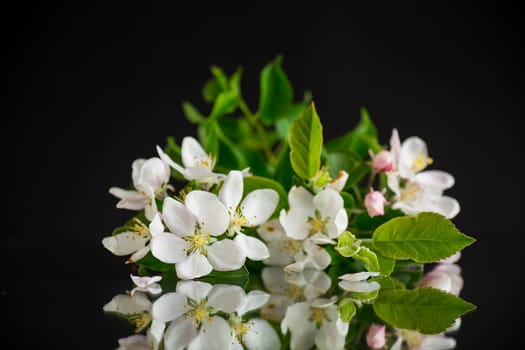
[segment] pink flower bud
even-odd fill
[[[384,206],[387,201],[384,197],[383,193],[376,191],[370,191],[366,196],[364,202],[365,207],[370,217],[379,216],[384,215]]]
[[[374,171],[379,172],[386,172],[391,171],[394,167],[394,159],[392,155],[389,151],[383,150],[384,151],[380,151],[377,155],[375,155],[373,159],[372,164]]]
[[[383,348],[386,344],[385,328],[387,328],[383,325],[377,324],[372,324],[369,329],[366,336],[366,341],[368,346],[372,349],[378,349]]]

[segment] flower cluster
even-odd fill
[[[101,241],[105,248],[138,268],[139,276],[131,275],[135,286],[129,293],[117,296],[104,307],[105,311],[123,315],[135,325],[136,335],[119,339],[120,349],[276,349],[287,343],[291,349],[343,349],[348,347],[430,349],[454,348],[455,341],[444,334],[457,329],[462,315],[475,307],[459,297],[463,282],[457,260],[462,249],[473,243],[474,239],[458,231],[450,220],[460,212],[459,202],[443,193],[454,185],[454,176],[442,171],[425,169],[434,162],[429,156],[426,143],[418,137],[409,137],[401,142],[397,129],[393,129],[389,147],[380,144],[375,127],[366,110],[362,110],[359,125],[337,138],[324,143],[321,121],[311,100],[294,102],[291,86],[278,58],[263,69],[261,76],[261,97],[257,112],[252,112],[243,98],[240,89],[241,69],[229,77],[219,68],[212,67],[213,78],[204,85],[203,96],[212,105],[210,115],[204,116],[191,103],[184,102],[183,110],[189,121],[198,125],[199,139],[186,135],[180,144],[170,137],[165,148],[156,146],[156,157],[135,160],[132,165],[132,189],[112,187],[109,192],[120,200],[116,207],[136,211],[136,216]],[[175,291],[161,294],[165,278],[176,281]],[[230,279],[247,278],[242,287]]]

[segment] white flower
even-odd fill
[[[161,286],[157,282],[163,278],[160,276],[155,276],[151,277],[145,276],[135,276],[131,274],[129,275],[136,286],[131,292],[132,296],[136,291],[147,292],[154,294],[161,294],[162,290]]]
[[[264,243],[258,239],[244,234],[242,231],[244,227],[252,227],[257,226],[267,221],[274,212],[279,200],[279,195],[274,189],[257,189],[247,194],[245,198],[241,202],[244,186],[242,173],[236,170],[230,172],[225,180],[218,197],[223,204],[228,208],[229,218],[228,236],[232,237],[235,235],[234,241],[237,243],[245,255],[252,260],[263,260],[270,256],[268,249]]]
[[[379,272],[359,272],[357,273],[351,273],[343,275],[338,278],[343,280],[339,282],[339,286],[343,289],[347,291],[361,293],[370,293],[379,289],[380,285],[378,282],[374,281],[369,282],[366,280],[370,277],[375,277],[380,275]]]
[[[184,137],[181,146],[181,152],[183,167],[175,162],[157,145],[157,151],[161,159],[162,159],[174,169],[182,175],[187,181],[195,180],[197,184],[201,185],[205,188],[209,188],[211,185],[219,183],[224,180],[225,176],[224,174],[213,173],[213,169],[215,164],[215,157],[212,156],[206,153],[198,141],[192,137]],[[242,173],[246,176],[251,175],[248,169],[244,169]]]
[[[214,286],[207,283],[195,281],[181,281],[177,284],[176,292],[165,294],[155,301],[152,308],[152,317],[161,322],[171,322],[164,333],[164,346],[165,350],[184,349],[211,349],[224,350],[230,346],[230,328],[226,320],[215,314],[219,311],[227,313],[233,313],[243,301],[244,291],[239,286],[218,284]]]
[[[229,239],[218,240],[214,237],[223,234],[229,226],[229,215],[225,206],[211,193],[200,191],[193,191],[188,193],[183,204],[171,198],[166,198],[163,205],[163,220],[172,233],[162,233],[155,236],[151,243],[152,254],[158,259],[166,263],[174,263],[178,277],[182,279],[192,279],[204,276],[210,273],[213,269],[221,271],[227,271],[239,269],[245,263],[245,256],[241,251],[236,243]]]
[[[122,256],[132,254],[127,263],[138,261],[146,255],[150,250],[150,245],[147,244],[157,235],[163,233],[164,229],[161,220],[160,215],[157,213],[149,225],[147,226],[139,220],[135,218],[135,224],[127,231],[111,236],[105,237],[102,241],[103,246],[117,256]]]
[[[441,261],[419,281],[418,285],[424,287],[432,287],[455,295],[459,295],[463,286],[463,279],[461,275],[461,270],[460,266],[454,263],[458,261],[461,255],[457,253],[450,257]]]
[[[346,335],[348,331],[348,323],[341,320],[339,313],[335,304],[335,299],[326,299],[321,298],[311,301],[301,302],[289,306],[285,316],[281,323],[281,330],[284,335],[290,329],[291,335],[290,349],[295,350],[307,350],[313,347],[314,343],[321,350],[328,349],[326,350],[344,349]]]
[[[230,317],[228,321],[231,331],[230,349],[243,349],[243,345],[249,350],[270,350],[279,349],[281,345],[278,335],[272,327],[267,321],[260,318],[254,318],[247,320],[243,319],[246,313],[260,308],[269,301],[270,295],[261,291],[256,290],[250,292],[244,296],[242,303],[238,306],[234,313],[230,314]]]
[[[453,198],[443,195],[444,190],[451,188],[454,184],[454,177],[448,173],[438,170],[422,171],[427,165],[432,163],[432,159],[428,157],[426,144],[419,138],[415,137],[411,137],[405,140],[401,146],[395,146],[400,143],[397,131],[394,129],[391,141],[392,149],[400,149],[397,151],[393,151],[397,171],[387,173],[389,188],[395,193],[393,208],[399,209],[408,215],[412,215],[425,211],[435,212],[444,216],[450,219],[454,217],[459,213],[460,209],[459,203]]]
[[[261,225],[257,231],[261,238],[266,241],[270,252],[270,256],[262,262],[268,265],[281,266],[287,266],[287,270],[293,270],[297,271],[310,268],[324,270],[331,263],[331,257],[325,249],[316,245],[309,240],[298,240],[289,238],[285,233],[283,228],[278,219],[274,219]]]
[[[115,350],[151,350],[152,348],[150,343],[147,337],[141,334],[136,334],[128,337],[119,339],[119,347]]]
[[[146,329],[147,329],[147,343],[150,347],[148,349],[156,350],[162,337],[162,334],[157,334],[159,323],[151,317],[152,304],[145,294],[139,291],[133,294],[120,294],[113,297],[111,301],[104,305],[103,310],[106,312],[114,313],[127,318],[130,323],[134,324],[135,328],[135,333],[139,333]],[[123,349],[136,349],[132,346],[137,346],[144,343],[141,339],[129,337],[121,343],[119,339],[119,344],[125,348]]]
[[[456,346],[456,342],[454,338],[447,337],[443,334],[438,334],[428,335],[422,334],[418,332],[410,330],[397,330],[398,337],[395,343],[391,346],[390,350],[401,350],[403,342],[406,342],[409,350],[443,350],[452,349]]]
[[[170,178],[170,171],[168,165],[164,160],[155,157],[147,160],[143,159],[138,159],[133,162],[132,167],[132,180],[136,191],[123,189],[118,187],[114,187],[110,188],[109,192],[116,197],[121,199],[117,204],[117,208],[123,208],[133,210],[138,210],[145,209],[145,213],[147,220],[152,220],[157,211],[156,198],[163,199],[167,189],[172,189],[168,183]]]
[[[331,285],[331,280],[327,274],[323,271],[311,269],[306,269],[298,273],[286,273],[281,267],[265,267],[262,271],[261,276],[264,286],[271,294],[269,302],[261,308],[261,316],[266,319],[281,321],[283,318],[288,306],[296,302],[307,300],[312,300],[326,293],[329,289]]]
[[[287,213],[283,208],[280,214],[280,222],[284,229],[287,236],[294,239],[303,240],[308,238],[318,244],[334,244],[333,239],[337,238],[346,228],[348,224],[348,218],[342,198],[338,192],[329,188],[323,190],[314,196],[303,187],[294,186],[290,191],[288,197],[290,209]]]
[[[314,177],[310,179],[314,193],[318,193],[326,188],[330,188],[340,193],[344,188],[348,179],[348,174],[345,170],[340,170],[336,178],[332,178],[326,168],[323,167],[318,171]]]

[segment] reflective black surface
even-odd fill
[[[266,3],[252,6],[239,15],[200,4],[173,6],[79,4],[21,5],[8,15],[15,18],[6,46],[15,63],[8,66],[9,90],[16,109],[4,127],[3,150],[7,210],[3,218],[1,263],[3,271],[0,294],[6,335],[20,349],[52,347],[56,349],[116,349],[118,338],[128,336],[133,329],[126,323],[101,311],[104,304],[130,286],[128,274],[133,270],[104,249],[99,241],[131,215],[114,207],[116,201],[106,192],[110,186],[129,182],[129,167],[134,158],[152,156],[155,144],[163,144],[166,136],[196,135],[195,128],[181,117],[180,104],[186,99],[205,109],[199,92],[213,63],[231,72],[237,64],[244,64],[247,101],[257,106],[258,71],[279,52],[284,54],[284,65],[299,97],[305,89],[311,89],[328,139],[345,131],[357,121],[358,107],[367,106],[384,143],[395,126],[405,135],[420,135],[428,144],[436,167],[454,173],[456,184],[450,195],[458,199],[463,210],[453,222],[479,241],[465,250],[461,262],[465,284],[462,297],[478,306],[478,311],[466,316],[457,338],[459,349],[499,348],[524,346],[519,316],[523,309],[521,258],[524,241],[520,222],[523,193],[521,177],[522,148],[523,78],[519,12],[503,4],[423,4],[416,2],[350,5],[350,9],[301,5],[290,7]]]

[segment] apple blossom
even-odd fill
[[[422,334],[416,331],[406,330],[397,330],[398,337],[394,344],[391,346],[390,350],[401,350],[403,342],[407,342],[406,343],[409,350],[443,350],[452,349],[456,347],[456,342],[454,338],[448,337],[443,334],[438,334],[428,335]]]
[[[367,210],[369,216],[371,217],[384,215],[384,206],[387,202],[385,198],[383,193],[378,191],[370,191],[365,197],[364,201],[364,205]]]
[[[181,279],[191,279],[201,277],[210,273],[213,269],[221,271],[229,271],[238,269],[244,264],[245,256],[235,242],[227,238],[219,241],[215,237],[224,233],[229,225],[229,216],[226,207],[211,193],[200,191],[192,191],[186,195],[184,204],[172,198],[166,198],[163,205],[163,220],[172,233],[163,232],[159,234],[152,240],[151,247],[152,254],[161,261],[166,263],[175,264],[177,276]]]
[[[150,250],[150,242],[155,236],[164,232],[164,227],[161,221],[160,215],[157,213],[151,222],[147,227],[140,219],[134,218],[134,226],[129,227],[129,231],[122,232],[111,236],[105,237],[102,241],[103,246],[117,256],[122,256],[132,254],[130,258],[128,258],[127,263],[136,262],[145,256]]]
[[[390,152],[385,150],[383,150],[378,153],[379,154],[373,155],[372,162],[372,167],[375,172],[388,172],[394,169],[394,158]]]
[[[294,186],[290,191],[288,197],[290,209],[287,211],[283,209],[280,214],[280,222],[284,229],[287,236],[294,239],[303,240],[308,238],[318,244],[331,244],[336,243],[332,240],[336,238],[346,229],[348,222],[348,218],[342,198],[338,192],[329,188],[323,190],[314,196],[303,187]]]
[[[369,329],[366,335],[366,342],[368,346],[372,349],[380,349],[386,346],[386,339],[385,332],[386,328],[385,325],[379,324],[372,324]]]
[[[330,299],[319,298],[311,301],[300,302],[289,306],[281,323],[281,330],[284,335],[289,329],[291,333],[290,350],[307,350],[311,348],[315,345],[320,350],[327,350],[344,349],[345,343],[345,338],[348,331],[348,323],[341,320],[334,298]]]
[[[133,185],[136,190],[127,190],[117,187],[110,188],[109,192],[116,197],[121,199],[117,204],[117,208],[123,208],[133,210],[138,210],[145,209],[145,216],[151,221],[157,212],[156,198],[163,199],[168,189],[174,189],[168,184],[170,177],[170,173],[168,165],[164,160],[155,157],[147,160],[143,159],[138,159],[133,162],[132,167],[132,175]]]
[[[151,277],[147,276],[135,276],[131,274],[129,275],[136,286],[131,292],[132,296],[136,291],[147,292],[154,294],[161,294],[162,290],[161,286],[157,282],[161,280],[163,276],[155,276]]]
[[[141,334],[136,334],[128,337],[119,339],[119,347],[115,350],[151,350],[152,347],[147,337]]]
[[[343,275],[338,278],[343,280],[339,282],[339,286],[343,289],[347,291],[361,293],[369,293],[378,290],[380,287],[379,283],[375,281],[368,282],[367,279],[370,277],[375,277],[379,276],[379,272],[359,272],[357,273],[350,273]]]
[[[252,260],[262,260],[268,258],[270,254],[267,247],[261,240],[247,235],[243,233],[243,227],[252,227],[260,225],[267,221],[274,212],[279,200],[279,195],[274,189],[259,189],[249,192],[241,202],[244,186],[242,172],[235,170],[229,173],[219,193],[218,197],[223,204],[227,207],[229,216],[229,225],[227,235],[231,237],[235,236],[234,240],[238,245],[246,256]],[[202,197],[215,195],[202,193]]]

